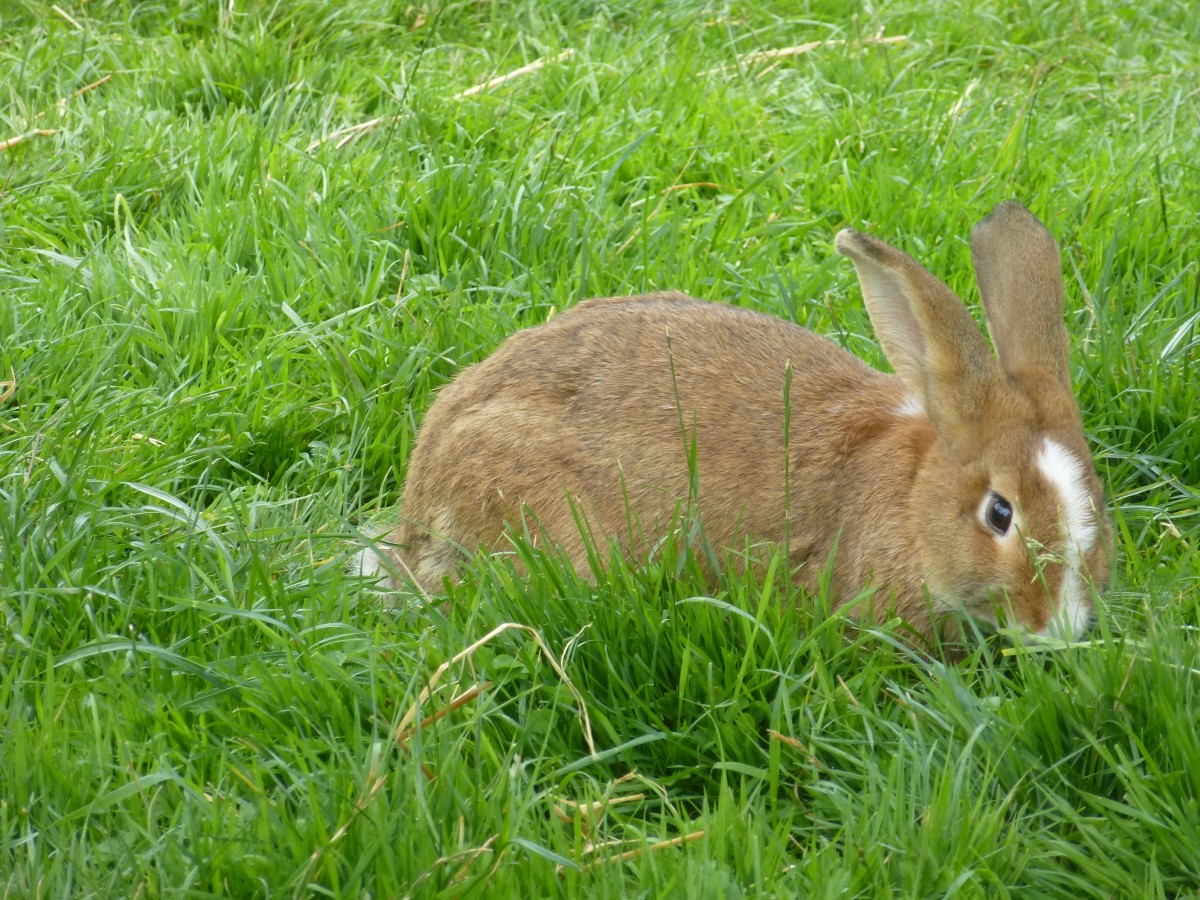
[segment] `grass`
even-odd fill
[[[0,6],[0,138],[26,136],[0,154],[0,379],[16,382],[0,422],[0,896],[1191,896],[1200,888],[1200,465],[1198,121],[1200,22],[1187,2],[902,2],[850,11],[843,3],[567,2],[42,3],[13,0]],[[954,666],[910,654],[890,626],[857,635],[818,598],[799,597],[777,570],[759,582],[729,575],[714,593],[686,559],[615,568],[592,585],[526,548],[531,577],[518,580],[504,559],[482,560],[446,606],[394,605],[343,570],[349,541],[397,501],[416,428],[436,389],[515,330],[587,296],[675,288],[795,319],[882,366],[850,266],[831,251],[833,233],[851,223],[901,245],[971,297],[967,231],[997,200],[1021,198],[1062,241],[1077,394],[1115,510],[1119,563],[1095,643],[1009,656],[984,643]],[[469,87],[570,48],[575,54],[489,90],[458,98]],[[831,40],[798,56],[754,62],[746,53]],[[320,138],[379,117],[348,143]],[[506,622],[534,628],[504,630],[464,657],[455,657]]]

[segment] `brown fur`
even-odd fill
[[[694,439],[700,516],[707,540],[717,549],[742,550],[750,544],[783,545],[785,537],[784,455],[789,460],[791,561],[811,589],[837,541],[833,591],[837,603],[848,601],[870,582],[882,586],[893,608],[927,636],[935,629],[928,607],[980,612],[1006,593],[1010,613],[1025,629],[1040,630],[1051,617],[1054,571],[1039,576],[1027,541],[999,542],[978,517],[989,487],[1018,502],[1027,537],[1050,549],[1062,543],[1060,500],[1031,462],[1044,436],[1057,440],[1084,462],[1100,523],[1109,528],[1069,385],[1057,249],[1039,222],[1017,204],[1004,204],[977,228],[972,239],[980,285],[1002,366],[956,295],[915,262],[879,240],[848,230],[838,236],[837,249],[855,261],[873,323],[897,375],[882,374],[819,336],[770,316],[673,294],[590,300],[535,328],[513,335],[488,359],[468,369],[442,391],[425,419],[409,465],[401,524],[383,541],[397,570],[430,590],[454,575],[465,554],[504,547],[506,529],[527,530],[560,546],[578,571],[589,567],[576,511],[601,545],[614,538],[632,558],[645,557],[689,498],[688,448]],[[1108,567],[1106,539],[1086,559],[1088,573],[1103,583]],[[791,419],[785,452],[784,383],[791,366]],[[901,410],[914,397],[926,414]]]

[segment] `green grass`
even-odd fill
[[[1200,194],[1199,18],[1189,2],[898,2],[849,11],[845,3],[531,2],[61,3],[0,3],[0,140],[42,129],[0,155],[0,380],[15,379],[0,425],[0,896],[1068,896],[1193,897],[1200,884]],[[850,223],[900,245],[972,297],[967,231],[994,203],[1021,198],[1063,244],[1076,390],[1114,506],[1119,560],[1095,644],[1012,657],[985,643],[955,666],[911,655],[891,627],[860,634],[774,573],[760,584],[731,575],[713,592],[685,560],[616,568],[593,585],[541,557],[517,580],[504,560],[482,561],[446,606],[393,605],[342,568],[357,530],[395,506],[418,423],[438,387],[511,334],[586,296],[675,288],[793,318],[882,366],[850,266],[831,251],[835,231]],[[420,693],[443,663],[508,621],[533,627],[562,666],[567,684],[528,632],[511,628],[448,667],[431,697]],[[455,98],[463,89],[569,48],[575,55],[480,95]],[[782,61],[738,64],[740,53],[843,39]],[[384,123],[342,147],[317,138],[379,116]],[[637,795],[594,816],[569,806]],[[457,693],[491,684],[438,720]],[[862,46],[881,31],[905,42]]]

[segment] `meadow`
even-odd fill
[[[224,2],[2,1],[0,33],[0,897],[560,897],[957,896],[1186,897],[1200,889],[1200,17],[1186,0],[767,2],[533,0]],[[1022,200],[1061,244],[1075,388],[1114,514],[1117,566],[1092,639],[1054,650],[975,639],[960,662],[910,650],[894,622],[864,631],[791,585],[785,566],[707,583],[686,555],[611,567],[592,581],[521,545],[522,576],[508,557],[480,558],[446,601],[387,595],[345,567],[361,536],[395,511],[417,428],[438,388],[505,338],[587,297],[672,289],[768,312],[811,328],[883,368],[851,265],[831,248],[835,232],[850,225],[903,247],[974,304],[967,235],[973,222],[1004,198]]]

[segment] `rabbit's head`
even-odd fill
[[[908,508],[896,514],[920,517],[917,553],[936,606],[961,609],[982,622],[1001,623],[1027,633],[1078,639],[1093,620],[1092,585],[1103,588],[1110,572],[1111,525],[1071,388],[1059,255],[1054,239],[1035,217],[1017,202],[999,205],[971,234],[971,253],[984,310],[999,359],[957,295],[908,256],[882,242],[849,229],[837,234],[836,250],[852,259],[858,272],[868,311],[887,357],[912,394],[907,407],[918,419],[927,418],[937,437],[934,449],[914,476]]]

